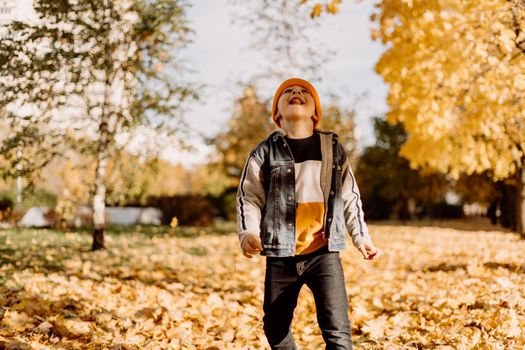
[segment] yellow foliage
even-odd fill
[[[335,14],[339,12],[339,5],[341,4],[342,0],[329,0],[324,4],[324,8],[325,12],[331,14]],[[323,11],[323,4],[321,3],[316,3],[312,8],[311,12],[310,13],[310,17],[313,19],[317,17],[322,16],[321,15]],[[302,5],[308,2],[308,0],[299,0],[300,4]]]
[[[171,221],[170,223],[170,227],[174,228],[177,227],[178,223],[178,221],[177,217],[174,216]]]
[[[338,8],[337,4],[331,3],[330,4],[326,4],[326,11],[331,14],[337,14],[335,13],[339,12],[339,6]]]
[[[154,196],[171,195],[185,193],[189,191],[187,184],[188,171],[181,165],[174,165],[164,160],[154,159],[143,161],[137,157],[122,150],[117,156],[107,162],[106,185],[107,202],[112,205],[129,201],[143,201],[148,196]],[[67,159],[57,158],[44,169],[41,180],[37,182],[38,186],[58,195],[59,207],[56,211],[67,216],[71,211],[72,207],[81,204],[90,204],[92,195],[91,190],[94,182],[95,170],[95,163],[94,158],[78,154],[70,154]]]
[[[379,13],[372,17],[379,26],[371,35],[389,46],[376,65],[376,70],[390,86],[388,101],[389,106],[388,121],[403,123],[410,137],[400,152],[416,167],[428,167],[457,176],[461,173],[470,173],[490,171],[495,179],[502,179],[513,175],[517,169],[523,167],[525,143],[525,42],[519,39],[525,36],[525,6],[521,6],[515,1],[498,0],[484,1],[447,0],[438,2],[418,0],[408,1],[384,0],[379,3]]]
[[[310,14],[311,18],[319,17],[322,11],[322,5],[320,4],[316,4],[312,9],[311,13]]]

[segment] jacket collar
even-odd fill
[[[268,136],[270,138],[275,142],[279,137],[283,137],[287,135],[287,133],[284,129],[280,128],[277,128],[271,132]],[[328,130],[318,129],[314,129],[313,131],[314,133],[331,134],[335,137],[339,136],[333,132]]]

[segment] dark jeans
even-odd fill
[[[352,349],[351,330],[348,314],[348,302],[345,285],[344,275],[339,252],[329,252],[326,245],[318,250],[308,254],[290,257],[266,257],[263,328],[267,339],[272,349],[297,349],[292,336],[291,327],[293,314],[302,285],[305,284],[312,290],[315,301],[317,313],[317,319],[327,350],[338,349]]]

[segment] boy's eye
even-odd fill
[[[303,89],[302,92],[304,93],[308,93],[309,94],[310,93],[309,90],[305,89]]]
[[[286,93],[292,92],[291,91],[291,89],[287,89],[283,92]]]

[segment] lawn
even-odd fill
[[[205,229],[182,227],[174,229],[150,227],[111,228],[106,237],[107,251],[90,252],[90,233],[82,230],[69,232],[29,229],[0,231],[0,348],[23,349],[268,349],[262,326],[262,306],[265,257],[248,259],[241,255],[233,224],[226,224],[219,227]],[[522,349],[525,345],[525,241],[515,234],[494,229],[486,225],[463,223],[459,225],[435,227],[420,225],[374,224],[369,227],[376,245],[385,251],[378,261],[365,261],[347,240],[347,248],[341,254],[344,265],[355,349]],[[293,325],[294,336],[299,349],[322,349],[324,344],[316,320],[313,296],[305,285],[300,294]]]

